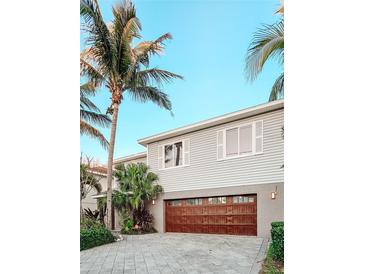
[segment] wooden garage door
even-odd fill
[[[257,236],[257,196],[253,194],[251,195],[242,195],[200,198],[173,200],[165,201],[165,212],[166,232],[202,233],[221,234],[246,235]]]

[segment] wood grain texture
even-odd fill
[[[227,196],[226,204],[208,204],[208,197],[204,198],[202,205],[190,205],[183,199],[180,205],[174,205],[172,201],[165,201],[166,208],[165,212],[166,232],[200,233],[242,235],[257,236],[257,196],[253,194],[251,195],[241,195],[244,196],[253,198],[254,202],[238,203],[233,203],[233,196]]]

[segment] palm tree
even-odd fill
[[[273,59],[277,59],[280,65],[283,65],[284,61],[284,22],[282,18],[280,21],[271,25],[265,25],[261,28],[256,31],[250,44],[246,57],[246,66],[245,70],[247,79],[253,82],[261,72],[263,68],[266,61],[271,58]],[[276,80],[271,90],[269,101],[276,100],[280,98],[284,95],[284,73],[282,73]],[[277,11],[277,13],[283,13],[283,8]]]
[[[108,148],[108,142],[101,132],[90,124],[92,123],[100,126],[105,127],[109,126],[112,120],[105,114],[101,114],[99,108],[98,110],[97,106],[87,97],[95,95],[95,85],[90,82],[80,85],[80,134],[85,134],[89,136],[98,140],[102,146],[106,149]]]
[[[122,164],[117,166],[114,175],[119,185],[119,189],[114,191],[113,196],[113,203],[119,210],[123,210],[131,214],[133,211],[133,217],[143,215],[141,214],[146,208],[147,202],[157,198],[157,195],[163,191],[162,185],[157,184],[158,176],[154,173],[149,171],[149,169],[147,165],[143,163],[138,163],[136,164],[130,164],[126,166]],[[139,221],[134,219],[134,224]]]
[[[107,205],[108,215],[107,222],[109,229],[111,225],[112,181],[112,171],[114,149],[119,107],[124,98],[125,93],[128,92],[132,99],[142,102],[150,101],[171,112],[171,103],[168,97],[160,88],[160,84],[170,81],[175,78],[183,79],[182,77],[174,73],[156,68],[149,68],[150,58],[153,55],[159,55],[163,52],[164,46],[164,41],[172,38],[168,32],[154,41],[147,41],[141,42],[132,48],[132,40],[135,38],[140,38],[141,23],[136,16],[136,11],[134,5],[129,1],[124,1],[114,6],[112,10],[113,15],[113,19],[111,23],[107,25],[104,21],[97,0],[81,0],[80,5],[80,13],[84,20],[82,26],[87,35],[86,43],[89,47],[84,50],[82,54],[81,63],[83,70],[88,76],[90,81],[98,85],[105,85],[111,93],[111,104],[108,110],[112,115],[112,122],[109,146],[108,157],[107,190]]]

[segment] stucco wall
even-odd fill
[[[271,222],[276,221],[284,221],[284,187],[283,183],[275,183],[273,184],[264,184],[219,188],[205,189],[189,191],[182,191],[165,193],[161,194],[157,200],[155,205],[149,204],[149,208],[154,217],[154,227],[160,232],[165,232],[164,223],[164,200],[186,198],[232,195],[247,194],[257,194],[257,231],[259,237],[270,237]],[[273,201],[271,198],[271,192],[275,191],[277,186],[277,197]]]
[[[95,210],[97,202],[96,199],[92,198],[93,197],[91,196],[96,194],[96,192],[93,188],[84,199],[82,201],[82,207],[85,209],[90,208],[91,210]],[[104,177],[98,177],[100,178],[99,182],[102,186],[102,191],[106,191],[107,189],[107,178],[103,176]]]

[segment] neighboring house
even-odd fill
[[[91,166],[91,167],[87,169],[94,175],[99,178],[99,183],[101,184],[103,191],[107,189],[107,168],[103,166],[97,165],[99,166]],[[89,208],[93,211],[97,209],[97,201],[93,196],[97,194],[97,193],[95,189],[91,189],[89,193],[87,195],[82,201],[82,207],[85,209]]]
[[[91,166],[91,167],[87,169],[93,174],[99,178],[99,183],[101,184],[102,188],[102,189],[101,193],[97,193],[96,189],[91,189],[91,190],[86,197],[82,201],[82,207],[85,209],[89,208],[93,211],[97,209],[97,198],[106,197],[107,187],[107,167],[100,165]],[[120,227],[118,221],[118,217],[117,210],[114,210],[112,214],[113,221],[112,222],[112,229],[120,230]],[[112,188],[115,189],[117,188],[117,184],[115,180],[113,180],[112,184]]]
[[[100,179],[99,182],[102,186],[102,192],[98,194],[94,188],[88,194],[82,201],[82,207],[85,209],[89,208],[93,211],[97,209],[97,198],[106,197],[107,187],[107,167],[99,165],[96,165],[89,168],[88,170]],[[118,158],[114,160],[113,168],[119,163],[123,163],[127,165],[128,164],[141,162],[146,163],[146,151],[141,153],[135,154],[124,157]],[[118,214],[115,209],[112,215],[113,219],[112,224],[112,229],[116,229],[116,230],[120,229]],[[113,190],[117,188],[117,182],[113,180],[112,186]]]
[[[140,152],[142,153],[138,153],[127,156],[114,159],[114,167],[118,164],[122,163],[126,165],[134,163],[147,163],[147,152]]]
[[[123,163],[146,161],[151,171],[157,174],[164,191],[149,207],[154,217],[154,226],[160,232],[181,232],[255,235],[263,237],[270,237],[270,224],[274,221],[282,221],[284,216],[284,172],[282,167],[284,159],[284,142],[282,134],[282,130],[284,123],[284,100],[278,100],[224,115],[151,136],[137,141],[147,148],[147,157],[142,153],[117,159],[116,162]]]

